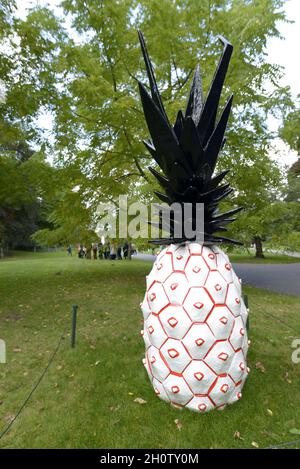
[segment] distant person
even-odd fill
[[[109,242],[105,244],[104,249],[104,255],[105,259],[109,259],[110,255],[110,244]]]
[[[87,259],[91,260],[92,256],[92,246],[90,245],[86,250],[86,256],[85,254],[86,259]]]
[[[94,260],[97,260],[97,254],[98,248],[97,243],[93,243],[92,245],[93,257]]]
[[[102,260],[104,256],[104,251],[102,243],[100,243],[98,247],[98,259]]]
[[[124,259],[127,259],[128,257],[129,246],[127,241],[126,240],[123,246],[123,253]]]
[[[81,244],[78,249],[78,258],[83,258],[85,254],[83,250],[83,246]]]
[[[72,248],[70,244],[67,249],[68,256],[72,256]]]
[[[122,247],[120,244],[117,249],[117,258],[118,260],[122,260]]]
[[[115,245],[112,243],[110,247],[110,258],[111,260],[115,260],[116,258],[116,254]]]

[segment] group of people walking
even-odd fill
[[[78,257],[80,258],[95,259],[93,260],[99,259],[103,259],[118,260],[127,259],[129,255],[129,244],[126,240],[123,245],[121,244],[115,245],[117,244],[109,241],[104,244],[100,243],[94,243],[88,248],[81,244],[78,247]],[[72,250],[70,254],[71,245],[67,249],[68,254],[72,256]]]

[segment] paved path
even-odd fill
[[[238,276],[241,277],[244,283],[261,288],[277,292],[300,296],[300,263],[291,263],[289,264],[234,264],[235,272],[236,270]]]
[[[300,261],[299,263],[281,264],[263,264],[265,265],[257,264],[234,264],[234,268],[238,276],[242,278],[243,282],[250,285],[281,293],[290,294],[300,296]],[[138,254],[135,258],[146,261],[150,261],[154,262],[155,256],[148,254]]]

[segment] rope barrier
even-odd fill
[[[299,334],[299,330],[297,330],[292,326],[286,322],[270,313],[266,313],[262,312],[263,316],[271,318],[280,323],[284,325],[294,332],[298,335]],[[260,308],[261,306],[255,302],[251,301],[251,305],[252,305],[256,306]]]
[[[265,448],[266,449],[277,449],[285,447],[285,446],[289,446],[294,445],[300,443],[300,439],[296,440],[295,440],[288,442],[282,443],[277,445],[273,445],[269,447]]]
[[[14,417],[7,426],[0,434],[0,440],[6,435],[21,413],[29,401],[41,382],[51,365],[59,349],[63,339],[69,326],[69,320],[63,332],[60,337],[56,347],[49,360],[46,366],[33,387],[28,395],[22,404]]]
[[[38,379],[28,395],[22,404],[14,417],[7,426],[0,434],[0,440],[7,434],[10,429],[22,412],[41,382],[51,365],[58,351],[68,328],[69,322],[68,322],[63,332],[60,337],[56,347],[53,352],[46,366]],[[277,445],[273,445],[265,448],[266,449],[276,449],[282,448],[286,446],[291,446],[300,443],[300,439],[296,440],[281,443]],[[264,314],[264,316],[272,317],[274,319],[288,327],[295,332],[297,331],[284,321],[271,314]],[[251,301],[251,304],[255,306],[255,302]]]

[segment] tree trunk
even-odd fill
[[[254,242],[256,251],[255,256],[257,258],[263,258],[265,257],[263,253],[262,242],[262,240],[260,236],[256,236],[255,238],[254,236]]]
[[[131,260],[132,258],[132,251],[131,253],[132,246],[130,241],[128,244],[128,260]]]

